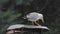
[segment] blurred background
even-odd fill
[[[60,22],[59,24],[60,20],[60,0],[0,0],[0,34],[6,34],[4,33],[3,33],[9,25],[16,24],[24,24],[28,23],[28,21],[23,19],[22,17],[23,17],[27,14],[31,12],[38,12],[43,14],[44,16],[45,21],[44,25],[48,27],[50,30],[50,31],[43,33],[46,34],[59,34],[60,32]]]

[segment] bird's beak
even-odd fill
[[[44,23],[44,19],[42,19],[42,23]]]

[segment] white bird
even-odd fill
[[[38,19],[42,20],[42,23],[44,23],[43,14],[34,12],[31,12],[33,13],[28,13],[30,14],[26,15],[26,19],[27,17],[28,21],[32,21],[33,26],[35,22],[36,25],[41,25],[36,22],[36,21],[40,20]]]

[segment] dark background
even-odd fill
[[[49,29],[50,27],[50,31],[48,32],[43,33],[46,34],[59,34],[60,32],[60,28],[59,30],[60,25],[59,21],[60,23],[60,0],[0,0],[0,33],[2,34],[3,31],[4,32],[9,25],[16,24],[27,24],[28,22],[28,21],[23,19],[22,17],[31,12],[38,12],[43,14],[44,16],[45,21],[44,25],[48,27]],[[3,33],[3,34],[4,34],[5,33]]]

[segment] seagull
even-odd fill
[[[36,21],[40,20],[39,19],[43,22],[41,23],[44,23],[43,14],[35,12],[33,12],[28,14],[27,13],[26,18],[23,19],[29,19],[27,20],[32,22],[32,25],[34,25],[34,23],[39,26],[40,24],[39,25]]]

